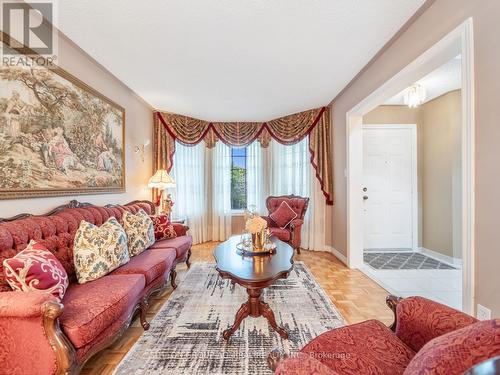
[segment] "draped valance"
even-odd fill
[[[333,205],[333,172],[331,154],[330,110],[327,106],[290,115],[265,122],[209,122],[185,116],[162,112],[155,112],[154,119],[154,170],[163,169],[170,171],[172,167],[176,141],[184,145],[193,146],[204,140],[207,147],[212,148],[218,140],[230,146],[246,146],[257,140],[263,147],[267,147],[272,138],[281,144],[292,145],[309,136],[309,147],[312,167],[314,168],[327,204]]]

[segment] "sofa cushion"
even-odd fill
[[[115,218],[110,218],[100,228],[86,221],[82,221],[79,228],[76,233],[74,241],[74,259],[77,279],[80,284],[95,280],[109,273],[115,269],[129,261],[129,255],[127,247],[127,237],[124,230]]]
[[[309,198],[300,197],[296,196],[292,198],[288,196],[279,196],[275,197],[271,196],[266,199],[266,207],[270,213],[275,211],[280,206],[283,201],[286,201],[292,210],[297,214],[297,218],[303,218],[306,210],[307,210]]]
[[[186,235],[189,228],[188,226],[181,223],[172,223],[172,225],[176,233],[176,236],[182,236]]]
[[[278,208],[269,215],[269,216],[280,228],[285,229],[289,225],[291,221],[298,217],[297,213],[292,209],[286,201],[283,201]]]
[[[59,319],[63,330],[75,347],[79,348],[89,343],[116,320],[129,316],[133,311],[145,284],[144,276],[139,275],[108,275],[97,280],[84,284],[71,284],[68,289],[62,302],[65,310]]]
[[[134,257],[126,264],[115,270],[112,274],[139,274],[144,275],[146,284],[147,285],[171,269],[172,265],[176,258],[176,251],[173,249],[158,249],[155,251],[145,251]]]
[[[281,240],[287,242],[290,240],[291,236],[290,230],[273,227],[270,227],[272,228],[269,228],[270,232],[270,234],[275,236]]]
[[[185,236],[181,236],[171,239],[166,240],[162,240],[155,242],[156,243],[149,248],[153,250],[169,248],[170,249],[175,249],[177,254],[177,259],[181,259],[185,257],[186,254],[191,247],[192,243],[192,238],[189,234]]]
[[[99,226],[112,216],[117,218],[119,222],[125,209],[121,206],[109,206],[105,207],[86,205],[80,208],[67,208],[60,210],[53,214],[45,216],[36,216],[0,223],[0,292],[12,290],[3,277],[3,260],[14,256],[25,248],[31,240],[34,240],[47,248],[61,263],[67,272],[70,282],[76,280],[74,264],[73,243],[75,235],[81,221],[85,220]],[[141,209],[150,215],[154,210],[154,206],[147,202],[135,202],[127,206],[133,213]]]
[[[154,226],[155,241],[166,239],[169,239],[177,237],[177,234],[174,227],[170,221],[167,215],[151,215],[150,217],[153,222]]]
[[[431,374],[439,374],[456,375],[463,374],[466,370],[483,361],[500,355],[500,319],[494,320],[482,321],[440,336],[428,342],[416,355],[409,364],[404,374],[410,375]]]
[[[54,255],[43,246],[32,239],[26,248],[15,256],[3,261],[3,270],[5,278],[13,290],[26,291],[24,292],[37,291],[43,291],[51,294],[60,299],[62,299],[68,286],[68,277],[64,268]]]
[[[153,222],[145,211],[140,208],[136,214],[125,212],[123,216],[123,227],[127,235],[128,243],[128,249],[130,257],[136,256],[151,246],[155,241],[155,235]]]
[[[316,359],[337,373],[347,375],[372,374],[389,375],[402,374],[415,353],[412,349],[405,344],[387,327],[381,322],[374,320],[369,320],[364,322],[331,330],[318,336],[305,346],[301,351]]]

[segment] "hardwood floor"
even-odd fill
[[[295,261],[303,261],[311,271],[318,282],[326,292],[349,324],[369,319],[378,319],[389,325],[392,321],[392,313],[385,304],[385,298],[389,293],[361,272],[349,269],[330,253],[322,252],[302,251],[301,255],[295,255]],[[111,374],[113,370],[143,332],[143,330],[137,318],[131,326],[120,339],[107,349],[99,353],[87,362],[81,373],[85,375],[104,375]],[[206,243],[194,246],[191,257],[192,263],[199,262],[213,262],[212,250],[217,243]],[[148,320],[151,321],[172,293],[172,288],[168,287],[161,295],[153,297],[150,301],[150,308],[148,312]],[[179,284],[181,284],[188,268],[183,264],[177,267]]]

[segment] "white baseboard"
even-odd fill
[[[435,251],[423,247],[419,247],[418,250],[419,252],[442,262],[450,265],[456,267],[461,268],[462,266],[462,259],[460,259],[445,255]]]
[[[343,264],[347,266],[348,263],[347,260],[346,256],[345,256],[337,250],[332,246],[325,246],[325,248],[341,261]]]

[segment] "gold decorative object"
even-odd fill
[[[264,247],[268,239],[267,230],[267,221],[259,216],[254,212],[248,212],[247,219],[245,225],[245,230],[251,234],[252,242],[252,252],[267,251]]]
[[[256,233],[252,233],[252,242],[254,251],[263,251],[264,249],[265,242],[266,238],[266,234],[265,229],[264,229],[259,232]]]

